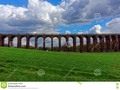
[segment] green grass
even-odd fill
[[[36,50],[22,49],[14,48],[0,47],[0,81],[120,81],[120,54],[119,52],[103,53],[79,53],[61,52],[56,52],[42,51]],[[97,76],[93,72],[97,69],[101,70],[101,75]],[[40,71],[38,76],[38,71],[40,70],[44,70],[45,73],[42,73],[45,75],[39,75],[41,74]]]

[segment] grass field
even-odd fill
[[[120,53],[117,52],[113,53],[78,53],[62,52],[58,52],[42,51],[36,50],[22,49],[14,48],[0,47],[0,81],[120,81]]]

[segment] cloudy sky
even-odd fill
[[[51,33],[64,34],[68,33],[71,34],[82,34],[84,33],[89,34],[112,33],[120,33],[120,0],[0,0],[0,33],[26,33],[53,34]]]

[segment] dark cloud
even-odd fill
[[[68,24],[75,23],[84,23],[85,20],[85,23],[88,19],[88,21],[94,19],[94,17],[95,13],[99,13],[101,14],[101,18],[104,17],[109,17],[113,16],[118,15],[120,14],[120,0],[102,0],[98,1],[94,0],[69,0],[72,2],[63,2],[61,6],[63,6],[64,9],[65,7],[65,11],[63,13],[63,18],[66,19],[66,23]],[[67,4],[64,4],[65,3]]]
[[[120,0],[98,0],[100,1],[92,0],[63,0],[60,5],[55,6],[48,2],[43,0],[28,0],[28,7],[24,8],[22,7],[17,7],[9,5],[0,5],[0,28],[0,32],[4,32],[23,33],[30,33],[34,32],[39,33],[57,33],[56,29],[57,29],[58,26],[63,25],[68,25],[78,23],[85,23],[95,19],[94,15],[97,13],[99,13],[100,17],[108,17],[115,16],[120,14]]]

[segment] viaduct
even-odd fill
[[[66,42],[68,42],[70,37],[71,38],[73,39],[72,51],[75,52],[77,51],[82,52],[113,52],[111,51],[116,52],[120,51],[120,34],[89,34],[91,35],[85,34],[46,34],[48,35],[44,34],[0,34],[0,46],[5,46],[5,38],[8,38],[8,43],[9,43],[15,38],[17,38],[17,48],[21,48],[22,47],[21,42],[22,44],[22,38],[26,38],[26,44],[25,48],[29,48],[30,46],[30,38],[34,38],[34,45],[35,43],[34,48],[37,49],[38,47],[38,38],[40,38],[40,36],[43,40],[43,44],[42,42],[43,46],[42,48],[44,51],[46,47],[46,43],[45,40],[48,36],[51,40],[51,50],[52,52],[54,47],[53,44],[53,39],[56,37],[58,40],[58,51],[59,51],[63,50],[61,49],[62,47],[61,43],[62,39],[60,38],[64,37]],[[79,49],[77,49],[78,47],[76,39],[77,37],[79,40]],[[8,45],[8,47],[10,47],[9,44]],[[87,44],[84,44],[85,43]]]

